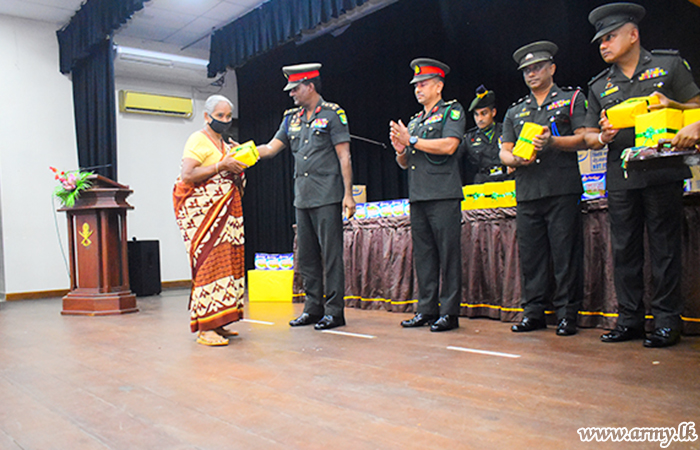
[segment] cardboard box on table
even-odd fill
[[[652,147],[657,145],[660,139],[672,139],[683,126],[683,111],[669,108],[663,109],[636,116],[635,121],[635,146],[640,147]]]
[[[515,187],[515,180],[508,180],[500,182],[493,182],[475,185],[468,185],[463,187],[464,198],[461,204],[461,210],[485,209],[494,208],[502,208],[516,206]]]
[[[352,188],[352,193],[355,203],[358,204],[366,203],[366,185],[353,185]]]
[[[582,200],[590,200],[605,197],[606,193],[607,148],[600,150],[594,150],[578,151],[578,158],[579,166],[584,192],[582,195]]]

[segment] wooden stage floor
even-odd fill
[[[0,449],[414,449],[638,449],[661,448],[657,442],[581,442],[576,430],[582,427],[677,427],[682,422],[700,422],[700,337],[688,337],[671,349],[645,349],[640,341],[608,345],[599,342],[600,329],[586,329],[572,337],[557,337],[552,328],[524,335],[511,333],[509,324],[485,319],[461,319],[459,331],[432,334],[428,328],[404,330],[398,323],[411,315],[346,308],[347,326],[336,330],[361,336],[317,332],[310,327],[291,329],[286,323],[302,310],[300,304],[253,304],[247,308],[248,320],[232,326],[241,333],[228,347],[215,348],[198,345],[188,328],[187,291],[174,289],[159,296],[138,298],[139,314],[103,317],[60,316],[61,299],[0,303]],[[700,449],[700,441],[671,444],[668,448]],[[495,353],[472,353],[465,348]]]

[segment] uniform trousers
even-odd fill
[[[683,181],[637,189],[608,192],[608,200],[614,268],[614,281],[618,303],[619,314],[618,325],[636,328],[643,328],[645,315],[643,267],[644,263],[644,231],[646,226],[648,238],[653,286],[651,308],[656,328],[668,327],[678,329],[681,324],[680,316],[683,306],[681,290],[682,252]]]
[[[297,267],[302,277],[305,294],[304,312],[310,315],[330,315],[336,317],[344,317],[344,302],[345,282],[344,277],[342,208],[340,202],[315,208],[296,208],[297,234]]]
[[[417,276],[419,295],[417,313],[432,315],[459,315],[461,296],[461,248],[460,244],[461,234],[461,216],[460,199],[424,201],[411,202],[410,214],[414,264]]]
[[[551,300],[559,320],[566,318],[576,322],[583,298],[583,244],[582,223],[579,194],[571,194],[526,201],[518,201],[516,218],[517,236],[522,277],[522,303],[524,317],[544,321],[545,311]]]

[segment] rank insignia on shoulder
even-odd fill
[[[651,53],[655,55],[677,56],[681,53],[676,49],[654,49],[656,50],[651,50]]]
[[[455,121],[460,119],[461,115],[461,111],[457,109],[453,109],[450,113],[450,118]]]
[[[339,117],[339,119],[343,125],[347,125],[347,119],[345,111],[343,109],[339,109],[336,111]]]
[[[289,109],[284,112],[283,115],[285,116],[296,113],[300,111],[301,111],[302,107],[297,107],[295,108]]]
[[[335,111],[339,109],[340,108],[338,104],[327,102],[322,102],[322,106],[332,110]]]

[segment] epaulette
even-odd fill
[[[302,110],[302,107],[298,107],[290,109],[289,109],[284,112],[283,115],[284,116],[291,115],[289,114],[294,114]]]
[[[452,99],[454,100],[446,101],[444,103],[445,105],[449,105],[455,103],[456,101],[456,99]]]
[[[525,96],[521,98],[513,103],[511,106],[512,107],[525,101],[530,96]]]
[[[420,111],[418,112],[412,116],[411,117],[409,120],[409,121],[414,119],[421,115],[422,111]]]
[[[680,52],[678,50],[672,49],[659,49],[657,50],[652,50],[651,53],[655,55],[674,56],[680,56]]]
[[[477,131],[478,131],[478,126],[476,126],[466,131],[465,136],[471,133],[473,133]]]
[[[560,87],[561,90],[567,92],[575,91],[578,90],[582,90],[581,87],[576,86],[578,87],[566,86],[568,87]]]
[[[321,106],[325,108],[330,109],[334,111],[340,109],[340,106],[337,104],[329,102],[324,102],[326,101],[322,102]]]
[[[607,75],[611,69],[611,67],[608,67],[602,71],[597,75],[591,79],[588,83],[589,86],[596,82],[597,81],[602,77],[605,75]]]

